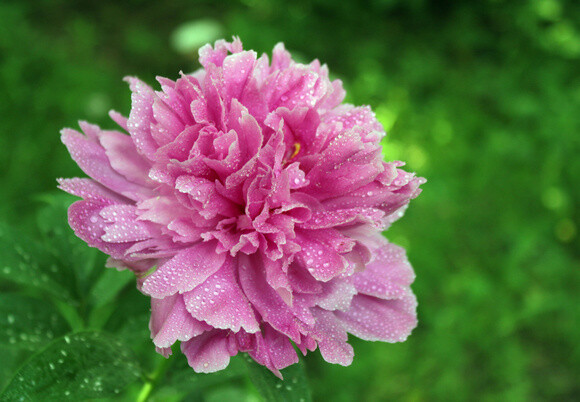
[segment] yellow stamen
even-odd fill
[[[301,147],[300,143],[296,142],[295,144],[294,142],[294,151],[290,158],[290,160],[294,158],[300,151]]]

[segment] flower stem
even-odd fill
[[[174,359],[171,356],[167,358],[162,358],[154,372],[146,378],[145,383],[141,389],[137,398],[136,402],[144,402],[148,400],[156,386],[158,385],[162,378]]]
[[[59,300],[53,299],[53,301],[56,306],[61,314],[69,324],[73,332],[81,331],[85,329],[85,323],[83,319],[75,307],[68,303]]]

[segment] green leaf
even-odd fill
[[[0,364],[0,390],[4,388],[10,380],[16,369],[20,367],[21,363],[26,360],[26,358],[30,356],[30,351],[23,349],[18,349],[11,346],[6,346],[0,345],[0,355],[2,359],[2,364]]]
[[[204,400],[207,402],[220,402],[224,401],[233,402],[246,402],[248,399],[247,391],[241,387],[237,387],[225,385],[225,386],[209,391],[204,394]]]
[[[114,339],[104,333],[92,332],[86,332],[68,335],[55,341],[44,350],[33,356],[17,373],[0,396],[0,401],[28,400],[26,401],[59,401],[68,400],[73,401],[114,396],[118,394],[129,384],[140,376],[140,369],[133,356],[127,348]]]
[[[53,305],[42,300],[18,294],[8,293],[0,294],[0,345],[10,345],[11,347],[29,349],[37,349],[70,330],[66,322]]]
[[[118,271],[113,268],[103,268],[104,271],[92,288],[90,292],[89,301],[96,307],[103,306],[114,300],[118,293],[128,284],[135,281],[135,276],[130,270]]]
[[[187,363],[187,359],[179,359],[176,364],[167,375],[163,384],[164,386],[183,393],[198,392],[203,389],[228,383],[230,384],[237,379],[242,379],[245,373],[245,368],[242,356],[235,356],[230,361],[230,363],[226,369],[211,374],[195,373],[191,367]]]
[[[29,289],[34,289],[41,290],[63,300],[70,300],[71,296],[69,291],[60,284],[60,282],[55,280],[54,275],[58,273],[59,268],[53,256],[41,245],[17,231],[10,228],[4,224],[0,223],[0,254],[3,258],[0,262],[0,280],[5,280],[20,285]]]
[[[256,387],[266,402],[275,401],[285,401],[306,402],[311,401],[311,395],[305,373],[303,362],[292,365],[281,371],[285,380],[280,380],[270,371],[257,363],[248,356],[245,356],[249,375],[252,382]]]

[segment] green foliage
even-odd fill
[[[55,306],[40,299],[27,296],[16,293],[6,293],[0,294],[0,345],[5,346],[10,346],[14,348],[38,349],[54,339],[70,330],[67,323],[59,313]]]
[[[266,401],[273,401],[280,402],[285,401],[304,402],[311,401],[311,397],[309,388],[309,384],[302,364],[295,364],[288,367],[282,371],[283,380],[274,377],[270,371],[264,367],[256,363],[250,358],[246,357],[246,362],[248,367],[250,378]]]
[[[66,300],[70,300],[72,296],[66,287],[63,287],[59,280],[63,273],[61,268],[57,264],[50,252],[42,247],[40,243],[22,234],[21,232],[2,225],[0,228],[0,254],[2,258],[0,273],[0,279],[31,290],[44,291],[59,299]]]
[[[85,400],[91,398],[113,396],[120,393],[122,389],[140,376],[138,365],[126,346],[101,333],[93,332],[82,332],[65,336],[55,341],[45,349],[36,354],[21,368],[0,396],[1,401],[27,400],[40,401]]]
[[[0,348],[0,388],[32,352],[47,347],[49,325],[54,337],[91,328],[128,345],[144,373],[156,373],[161,361],[154,356],[147,328],[148,302],[135,289],[129,274],[104,269],[104,256],[77,240],[66,226],[65,208],[71,197],[53,197],[55,178],[82,175],[60,143],[58,131],[82,118],[113,129],[105,113],[111,108],[128,113],[129,93],[121,77],[136,74],[152,85],[157,74],[175,78],[178,72],[197,69],[193,47],[198,37],[239,35],[247,47],[267,52],[280,40],[301,60],[320,58],[345,85],[350,103],[371,105],[389,132],[385,142],[385,158],[407,160],[409,169],[429,178],[422,195],[413,202],[404,219],[386,232],[389,239],[406,247],[418,277],[414,286],[419,302],[419,326],[405,344],[387,345],[352,340],[357,356],[349,368],[325,364],[316,353],[304,359],[314,400],[574,400],[580,392],[576,378],[580,369],[578,320],[580,167],[580,117],[580,3],[570,0],[452,2],[447,0],[291,1],[226,0],[218,7],[211,1],[154,2],[137,0],[88,2],[7,0],[0,4],[0,79],[3,85],[0,175],[2,192],[0,238],[0,337],[6,336]],[[217,375],[194,375],[178,355],[156,381],[146,374],[121,391],[119,399],[134,400],[148,386],[151,401],[242,399],[254,398],[255,389],[244,382],[244,365]],[[9,337],[27,337],[16,349]],[[26,317],[35,317],[35,325],[26,326]],[[51,193],[49,200],[37,195]]]

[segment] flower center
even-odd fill
[[[289,159],[290,160],[297,156],[301,149],[301,144],[297,142],[295,143],[294,144],[294,150],[292,154]]]

